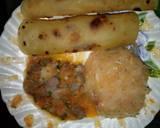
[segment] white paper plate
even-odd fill
[[[26,61],[26,57],[20,50],[17,46],[17,35],[18,27],[21,21],[20,8],[17,8],[13,13],[12,17],[9,20],[5,26],[4,32],[1,36],[0,41],[0,86],[3,99],[7,106],[10,112],[15,118],[21,127],[26,127],[26,122],[25,124],[24,118],[29,115],[32,115],[33,121],[32,128],[52,128],[50,127],[58,128],[143,128],[152,121],[155,115],[160,109],[160,78],[155,78],[149,77],[147,86],[151,87],[151,92],[146,96],[145,103],[145,107],[141,109],[140,113],[135,117],[130,117],[122,119],[112,118],[114,119],[102,117],[90,118],[75,121],[71,121],[63,122],[58,119],[48,115],[40,109],[35,106],[31,100],[25,93],[23,89],[23,72],[25,68]],[[141,30],[137,39],[137,47],[130,46],[134,49],[135,53],[139,55],[141,59],[149,65],[152,69],[152,75],[158,75],[156,73],[160,71],[160,19],[158,19],[152,11],[151,11],[140,14],[139,13],[141,21],[145,21],[141,27]],[[17,95],[22,96],[22,101],[19,106],[15,109],[10,106],[10,101]],[[154,48],[150,51],[146,51],[148,44],[155,44]]]

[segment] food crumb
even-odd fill
[[[160,58],[160,48],[155,48],[151,51],[152,53],[156,58]]]
[[[155,103],[154,99],[150,98],[147,100],[148,105],[149,104],[154,104]]]
[[[50,120],[50,122],[48,122],[48,124],[47,128],[53,128],[53,124]]]
[[[147,31],[154,28],[153,24],[152,24],[147,20],[146,19],[140,29],[143,31]]]
[[[24,60],[20,58],[13,57],[9,56],[3,56],[5,57],[0,57],[0,64],[4,64],[7,65],[15,63],[18,64],[24,63]]]
[[[25,118],[24,116],[24,121],[27,127],[31,127],[33,124],[33,115],[31,113],[29,116],[28,114]]]
[[[10,104],[12,108],[17,108],[20,104],[22,101],[22,96],[20,95],[16,95],[16,97],[15,95],[13,99],[12,99]]]
[[[11,64],[13,60],[13,58],[8,56],[4,57],[0,57],[0,63],[5,64]]]

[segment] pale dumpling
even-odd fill
[[[125,48],[117,48],[112,50],[108,50],[96,51],[91,54],[85,65],[85,75],[86,77],[85,90],[94,101],[96,103],[98,111],[101,115],[103,115],[111,117],[120,117],[133,116],[137,114],[144,105],[145,95],[146,95],[148,91],[147,84],[148,75],[148,71],[146,67],[141,61],[138,57],[137,57],[129,50]]]

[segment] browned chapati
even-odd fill
[[[26,18],[48,17],[51,17],[57,15],[82,15],[86,13],[96,12],[99,13],[103,13],[109,11],[131,10],[141,11],[142,10],[151,10],[155,9],[158,3],[158,0],[24,0],[22,4],[22,8],[21,8],[23,16]]]

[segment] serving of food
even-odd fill
[[[160,33],[160,20],[152,10],[157,10],[159,4],[159,0],[123,0],[119,1],[103,0],[77,0],[24,0],[20,8],[15,11],[5,27],[5,29],[0,39],[0,83],[3,100],[5,101],[10,112],[16,119],[19,124],[24,127],[43,128],[107,128],[105,127],[117,128],[121,127],[126,128],[143,128],[152,121],[155,115],[160,109],[160,41],[159,37]]]
[[[142,62],[136,57],[128,49],[122,48],[115,48],[117,49],[102,51],[97,51],[92,53],[86,63],[86,82],[85,86],[86,90],[92,98],[97,104],[97,109],[99,109],[100,114],[105,116],[112,117],[120,117],[135,116],[144,105],[144,102],[145,96],[149,90],[147,88],[148,70]],[[99,68],[94,68],[97,67]]]
[[[101,48],[110,48],[115,47],[121,45],[130,44],[134,43],[138,33],[139,22],[138,17],[135,13],[124,13],[126,14],[113,15],[109,15],[87,16],[79,16],[70,18],[55,20],[25,20],[21,25],[19,29],[19,46],[23,52],[29,55],[33,55],[54,54],[59,53],[80,51],[96,49]],[[127,32],[130,31],[130,33]]]

